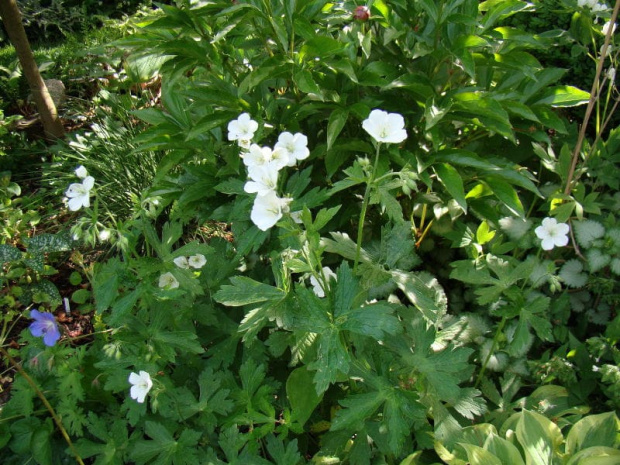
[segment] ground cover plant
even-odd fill
[[[186,1],[164,6],[140,22],[139,31],[113,44],[123,55],[127,86],[99,92],[100,113],[93,125],[51,149],[45,186],[63,202],[67,228],[54,234],[23,234],[24,222],[37,217],[16,207],[3,212],[2,274],[4,310],[1,355],[16,375],[0,417],[2,463],[37,462],[197,464],[207,463],[598,464],[619,462],[620,320],[617,313],[620,252],[618,148],[620,131],[608,124],[616,106],[614,26],[619,8],[593,1],[563,2],[577,26],[565,32],[592,54],[595,80],[591,90],[560,81],[567,70],[540,64],[536,51],[557,44],[558,31],[532,33],[509,25],[535,11],[533,4],[515,0],[375,1],[365,6],[354,2]],[[81,266],[71,276],[72,292],[41,284],[57,271],[46,264],[72,252],[72,259]],[[7,208],[20,197],[19,186],[6,175],[1,190]],[[77,314],[92,317],[92,331],[76,331],[67,319]],[[566,109],[583,109],[583,121],[570,120]],[[83,253],[93,250],[101,254],[85,261]]]

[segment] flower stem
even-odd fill
[[[0,351],[10,362],[24,378],[32,388],[48,410],[73,454],[76,460],[81,465],[85,465],[72,442],[66,430],[63,425],[61,420],[43,393],[38,387],[34,381],[6,350],[2,347],[0,347]]]
[[[362,241],[365,218],[369,202],[370,190],[373,183],[378,164],[381,143],[377,143],[374,165],[367,182],[363,200],[361,212],[358,227],[356,249],[353,271],[354,275],[356,273],[361,251],[361,243]]]
[[[507,320],[506,316],[503,316],[498,327],[494,336],[493,341],[488,354],[484,361],[480,371],[476,379],[474,386],[474,389],[478,387],[485,373],[486,369],[491,357],[496,349],[499,339]]]

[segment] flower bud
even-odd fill
[[[356,7],[353,13],[353,18],[356,20],[364,22],[368,20],[370,17],[370,11],[368,7],[366,6],[359,6],[357,7]]]

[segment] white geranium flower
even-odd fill
[[[317,280],[315,276],[311,276],[310,279],[311,285],[313,286],[313,290],[316,295],[321,298],[325,297],[325,290],[319,281]],[[322,267],[322,273],[324,277],[327,282],[326,285],[332,278],[335,280],[337,279],[337,275],[328,267]]]
[[[251,220],[257,227],[263,231],[267,230],[274,226],[282,217],[291,199],[287,199],[279,198],[274,191],[270,191],[264,195],[258,195],[255,200],[251,213]]]
[[[170,272],[166,272],[161,275],[159,279],[159,284],[158,284],[160,288],[168,290],[177,288],[179,287],[179,283],[177,279]]]
[[[233,141],[237,141],[239,145],[247,149],[258,127],[258,123],[252,119],[248,113],[242,113],[237,120],[230,121],[228,125],[228,140]]]
[[[153,384],[149,373],[144,371],[140,371],[139,374],[132,372],[129,376],[128,381],[132,385],[130,389],[130,397],[135,400],[139,403],[144,403],[146,396],[152,387]]]
[[[90,192],[94,186],[95,179],[91,176],[86,176],[81,183],[71,183],[65,195],[68,197],[68,206],[71,211],[76,211],[83,207],[90,207]]]
[[[275,166],[270,163],[265,165],[259,165],[248,167],[248,173],[251,179],[244,186],[245,192],[252,193],[257,193],[260,195],[264,195],[271,191],[275,191],[277,186],[278,172],[275,167]]]
[[[569,226],[565,223],[557,223],[557,219],[548,217],[542,220],[542,225],[536,228],[535,232],[538,238],[542,240],[541,247],[542,245],[543,250],[551,250],[556,246],[560,247],[568,245],[568,238]]]
[[[206,258],[204,255],[200,254],[195,254],[197,255],[193,255],[188,258],[188,262],[189,266],[193,268],[198,269],[202,268],[207,262]]]
[[[173,263],[180,268],[184,269],[188,269],[190,266],[188,260],[188,258],[184,256],[180,256],[173,259]]]
[[[247,152],[241,155],[244,163],[248,168],[255,166],[259,166],[269,164],[278,171],[288,164],[288,156],[286,152],[278,147],[274,151],[269,147],[261,147],[256,144],[252,144]]]
[[[407,133],[404,128],[405,124],[404,119],[401,114],[393,113],[389,113],[376,109],[371,111],[367,119],[362,122],[363,129],[371,135],[377,142],[394,143],[399,143],[403,141],[407,138]]]
[[[289,132],[284,132],[279,135],[278,141],[275,145],[275,149],[279,148],[284,150],[288,159],[287,166],[293,167],[298,160],[303,160],[309,157],[310,152],[307,146],[308,140],[306,136],[301,133],[292,134]]]
[[[615,33],[616,26],[615,22],[612,27],[610,20],[609,22],[608,20],[603,26],[602,29],[602,33],[606,36],[609,31],[610,26],[612,29],[611,35]]]
[[[83,179],[87,177],[88,175],[88,173],[85,167],[81,165],[77,168],[74,170],[75,174],[78,178]]]

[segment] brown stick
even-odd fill
[[[64,129],[57,113],[55,105],[41,76],[25,32],[22,22],[21,14],[17,5],[16,0],[0,0],[0,15],[9,38],[15,49],[22,68],[41,118],[45,134],[48,139],[64,138]]]

